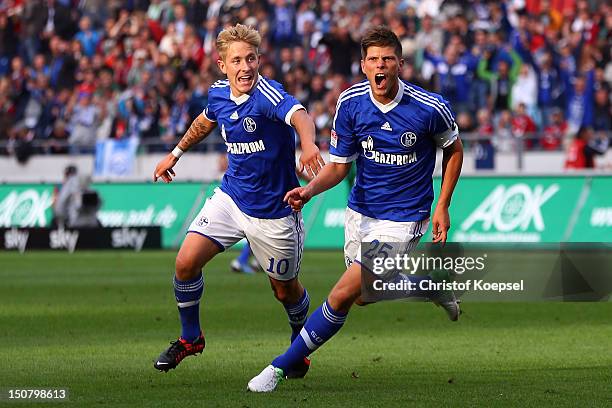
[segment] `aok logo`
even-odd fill
[[[48,221],[46,211],[52,206],[52,199],[51,192],[46,190],[39,192],[33,189],[28,189],[20,192],[13,190],[0,202],[0,227],[9,227],[14,226],[25,227],[44,226],[48,225]]]
[[[493,228],[498,232],[526,231],[532,223],[536,231],[544,231],[545,225],[541,209],[543,204],[559,191],[559,184],[552,184],[546,189],[541,185],[537,185],[531,188],[526,184],[520,183],[507,187],[499,184],[467,218],[461,225],[461,230],[466,231],[481,221],[483,231],[489,231]]]

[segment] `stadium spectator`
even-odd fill
[[[512,105],[511,100],[512,96],[511,94],[512,88],[517,79],[521,64],[520,56],[512,50],[508,51],[512,61],[511,65],[507,60],[500,58],[498,53],[494,53],[493,49],[486,50],[478,65],[478,73],[479,77],[489,82],[491,91],[489,97],[488,106],[495,112],[499,112],[506,109],[510,109]],[[495,71],[491,67],[494,65],[498,66]]]
[[[421,27],[415,38],[417,50],[425,50],[429,49],[433,54],[439,54],[442,52],[443,40],[443,32],[440,28],[436,26],[431,15],[425,15],[421,21]]]
[[[66,124],[62,120],[57,120],[54,124],[51,135],[49,137],[45,142],[44,148],[46,152],[56,154],[64,154],[68,153],[67,143],[69,135],[66,128]]]
[[[215,44],[216,38],[219,32],[217,20],[213,19],[208,19],[210,20],[205,20],[203,28],[197,33],[202,40],[202,49],[205,56],[215,60],[219,57],[216,54]]]
[[[564,142],[567,131],[567,122],[564,120],[562,110],[558,108],[551,111],[551,117],[548,124],[544,130],[543,136],[540,140],[540,144],[544,150],[556,150],[560,148]]]
[[[70,150],[74,153],[87,152],[91,152],[96,139],[96,128],[100,120],[100,110],[93,100],[91,92],[81,92],[77,97],[76,103],[71,101],[66,112],[69,121],[70,131],[70,136],[68,140],[70,144]]]
[[[477,115],[478,125],[477,130],[478,140],[474,143],[475,155],[475,166],[479,169],[494,169],[494,155],[493,140],[495,132],[491,115],[491,113],[488,108],[483,108],[478,111]]]
[[[0,12],[0,75],[5,76],[10,72],[9,65],[11,58],[16,55],[19,44],[13,16],[9,16],[4,12]]]
[[[585,75],[580,75],[566,82],[567,95],[566,114],[568,121],[570,132],[575,133],[580,127],[589,127],[593,125],[594,95],[594,73],[592,69]]]
[[[69,52],[67,43],[58,36],[53,36],[50,40],[49,44],[50,56],[50,83],[53,88],[57,90],[67,88],[73,88],[75,84],[75,73],[77,66],[77,61]]]
[[[471,85],[478,60],[473,58],[471,54],[467,53],[461,56],[457,45],[453,46],[451,43],[446,49],[443,56],[430,54],[426,48],[424,55],[425,59],[434,65],[434,69],[437,75],[437,88],[453,106],[456,112],[473,111],[473,107],[469,105],[471,92]]]
[[[604,88],[598,89],[595,94],[595,104],[593,122],[593,126],[594,130],[599,131],[606,131],[608,132],[612,130],[612,113],[610,101],[610,91]]]
[[[524,146],[528,149],[537,145],[537,139],[535,133],[537,129],[533,120],[528,113],[525,104],[519,103],[516,109],[513,113],[512,124],[512,130],[513,136],[524,141]]]
[[[295,14],[296,14],[293,2],[285,0],[273,0],[273,13],[271,38],[273,43],[278,47],[294,45],[295,40]]]
[[[515,147],[513,129],[513,120],[511,110],[505,110],[500,113],[494,132],[492,140],[493,145],[496,151],[505,152],[513,151]]]
[[[595,166],[594,156],[604,154],[608,147],[609,141],[607,137],[602,137],[593,133],[592,129],[587,127],[582,127],[578,132],[568,148],[565,165],[565,169],[593,169]]]
[[[526,109],[530,116],[535,118],[537,111],[537,96],[538,92],[536,75],[532,68],[526,64],[522,64],[519,70],[519,74],[515,82],[512,87],[511,94],[512,96],[510,109],[515,110],[520,104],[524,104]]]
[[[61,186],[55,191],[53,205],[53,212],[54,218],[52,222],[53,226],[62,227],[69,225],[71,219],[75,218],[78,206],[78,197],[82,192],[82,187],[80,179],[79,179],[77,167],[73,165],[68,165],[64,171],[64,180]]]
[[[90,18],[87,16],[83,16],[79,22],[79,27],[80,31],[76,34],[75,38],[81,45],[84,53],[87,57],[91,58],[94,54],[101,38],[100,33],[92,28],[92,24]]]

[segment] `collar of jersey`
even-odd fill
[[[393,100],[386,104],[382,104],[375,99],[372,93],[371,87],[369,87],[369,95],[371,100],[376,107],[384,113],[387,113],[396,107],[402,99],[404,91],[404,85],[402,80],[398,79],[398,91],[396,95]]]
[[[232,94],[231,87],[230,90],[230,98],[236,105],[240,105],[246,102],[250,97],[256,89],[261,77],[259,76],[261,75],[257,74],[257,80],[250,92],[242,95],[238,97],[236,97]]]

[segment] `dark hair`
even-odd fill
[[[64,170],[64,175],[67,177],[72,175],[77,174],[77,167],[74,165],[68,165]]]
[[[585,139],[592,130],[590,127],[585,126],[581,126],[578,131],[575,137],[579,139],[580,139],[587,140]]]
[[[390,46],[394,47],[394,51],[398,58],[402,58],[402,47],[400,41],[393,31],[386,26],[377,26],[367,30],[362,39],[361,44],[361,50],[362,58],[365,58],[368,48],[373,46],[380,47],[385,47]]]

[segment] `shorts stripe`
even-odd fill
[[[205,234],[198,231],[192,230],[190,230],[186,232],[189,233],[194,233],[203,236],[207,238],[217,245],[221,251],[222,253],[225,249],[225,248],[219,241],[214,238],[210,236]]]
[[[297,244],[296,265],[295,276],[299,273],[301,265],[301,261],[303,246],[301,242],[301,228],[298,214],[294,212],[293,214],[294,218],[295,226],[295,230],[297,235],[296,240]]]
[[[422,236],[422,232],[423,220],[419,221],[418,221],[414,228],[413,232],[413,236],[410,241],[411,243],[418,239]]]
[[[421,220],[416,223],[413,229],[413,235],[411,239],[409,240],[409,244],[407,249],[408,251],[406,252],[411,252],[417,245],[422,235],[421,231],[423,225],[423,221]]]

